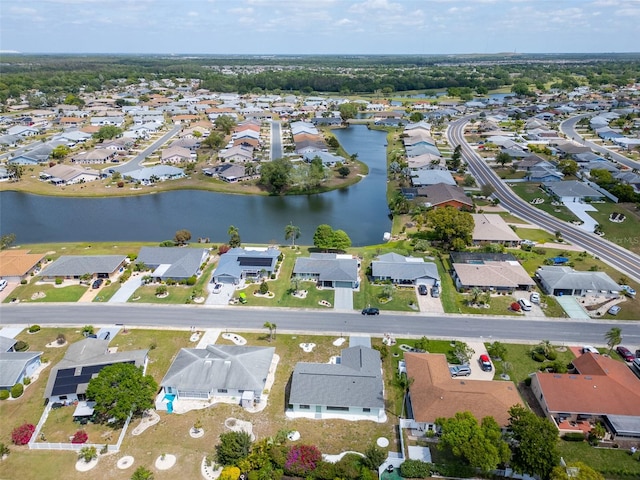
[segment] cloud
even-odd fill
[[[377,11],[387,11],[400,12],[404,10],[401,4],[389,2],[389,0],[366,0],[363,2],[354,4],[350,7],[348,11],[354,13],[371,13]]]
[[[21,7],[13,6],[9,8],[9,12],[16,15],[34,15],[38,13],[37,9],[26,7]]]
[[[188,13],[187,11],[187,16],[191,17],[195,17],[199,16],[199,13],[195,11],[189,11]]]

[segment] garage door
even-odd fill
[[[416,281],[416,285],[425,285],[429,287],[434,285],[435,284],[435,280],[433,279],[419,279]]]

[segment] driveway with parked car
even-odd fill
[[[545,315],[540,305],[539,300],[539,293],[538,296],[538,303],[535,303],[535,301],[531,301],[532,292],[517,290],[513,292],[513,298],[517,301],[524,299],[531,304],[531,309],[527,311],[522,310],[525,316],[538,317],[544,317]],[[532,293],[537,293],[536,291]],[[535,295],[533,299],[535,300]]]
[[[429,290],[427,286],[421,285],[416,288],[416,293],[418,305],[420,312],[429,313],[445,313],[440,298],[434,298],[429,294]],[[420,292],[420,287],[424,287],[426,293],[422,294]]]

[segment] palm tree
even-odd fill
[[[265,322],[263,326],[269,330],[269,341],[272,341],[274,337],[273,334],[274,328],[275,330],[276,325],[269,322]]]
[[[290,222],[286,227],[285,225],[285,240],[291,240],[291,247],[294,248],[295,246],[295,240],[299,238],[301,233],[299,227],[294,225]]]
[[[469,303],[472,304],[477,303],[480,298],[482,294],[482,290],[477,287],[473,287],[469,293]]]
[[[613,352],[612,351],[614,346],[621,343],[622,339],[621,328],[617,327],[612,327],[605,335],[604,337],[606,341],[609,348],[609,353]]]

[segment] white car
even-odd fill
[[[3,291],[6,287],[8,284],[8,282],[4,279],[0,279],[0,291]]]
[[[586,345],[582,347],[582,353],[588,353],[599,354],[599,352],[594,346]]]
[[[216,283],[213,288],[212,292],[213,294],[217,294],[221,293],[223,286],[221,283]]]
[[[540,297],[539,293],[535,292],[532,292],[530,295],[530,302],[532,303],[536,303],[536,304],[540,303]]]

